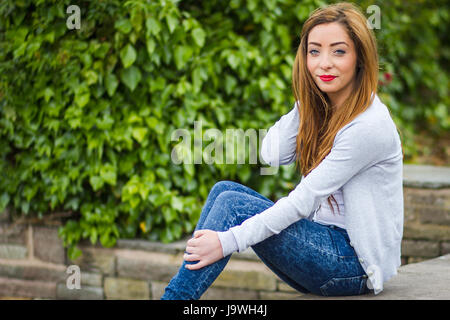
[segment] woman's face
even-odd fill
[[[327,94],[334,106],[339,106],[345,100],[352,90],[352,84],[356,74],[357,55],[355,50],[353,41],[351,40],[343,26],[336,22],[317,25],[309,32],[307,48],[307,67],[315,82],[321,90]]]

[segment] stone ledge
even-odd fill
[[[384,284],[384,290],[376,296],[372,293],[358,296],[334,297],[323,297],[310,294],[299,297],[300,300],[450,300],[450,254],[436,258],[417,263],[408,264],[399,268],[397,275]]]
[[[175,242],[166,244],[161,242],[155,241],[142,240],[130,239],[119,239],[115,247],[113,248],[122,249],[139,250],[151,252],[156,252],[172,254],[178,254],[183,253],[186,247],[186,242],[190,239],[190,235]],[[241,253],[235,251],[232,255],[232,259],[245,260],[260,261],[259,257],[256,254],[251,247]],[[86,245],[93,247],[87,242],[82,242]]]
[[[450,188],[450,167],[443,167],[427,165],[423,165],[403,164],[403,186],[405,187],[422,188],[431,189]]]

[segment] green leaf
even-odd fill
[[[118,82],[117,78],[114,74],[110,73],[106,75],[105,80],[105,84],[107,91],[108,95],[111,97],[113,96],[118,86]]]
[[[91,232],[90,239],[91,244],[96,244],[98,237],[97,229],[93,228]]]
[[[84,71],[83,76],[85,77],[87,85],[95,84],[98,80],[98,76],[96,72],[92,70],[89,70],[85,72]]]
[[[162,208],[163,216],[166,223],[170,223],[176,219],[177,218],[177,214],[176,213],[172,208],[165,206],[163,207]]]
[[[230,53],[227,58],[227,60],[230,66],[234,69],[236,69],[238,67],[239,63],[239,59],[235,54],[231,53]]]
[[[46,102],[49,102],[50,98],[54,96],[54,92],[51,88],[47,87],[44,91],[44,98]]]
[[[136,31],[138,32],[142,29],[142,25],[143,17],[142,12],[138,7],[134,7],[131,12],[131,22]]]
[[[14,59],[16,59],[20,57],[24,54],[26,50],[27,44],[26,42],[22,43],[13,53]]]
[[[201,28],[197,28],[192,31],[192,35],[194,40],[199,47],[203,47],[203,46],[205,42],[206,35],[205,31]]]
[[[150,56],[152,55],[155,49],[156,45],[155,41],[151,38],[147,40],[146,45],[147,51]]]
[[[111,185],[116,185],[117,177],[116,168],[112,165],[108,164],[101,167],[100,172],[100,176],[102,180]]]
[[[107,248],[112,246],[115,242],[114,238],[112,237],[110,231],[109,233],[109,229],[108,232],[103,232],[100,236],[100,241],[102,245],[103,246]]]
[[[183,166],[189,176],[194,177],[195,173],[195,169],[193,164],[189,163],[183,163]]]
[[[103,187],[104,183],[103,179],[99,176],[91,176],[89,180],[92,187],[94,191],[98,191],[99,189]]]
[[[231,94],[235,88],[237,84],[237,80],[233,77],[229,75],[226,75],[225,80],[225,90],[227,94]]]
[[[135,61],[137,56],[134,47],[130,44],[129,44],[123,48],[120,52],[120,56],[123,64],[125,68],[127,68],[131,66]]]
[[[146,135],[148,131],[148,129],[143,127],[139,127],[141,128],[133,128],[132,131],[132,135],[140,144],[144,140]]]
[[[190,59],[193,53],[193,51],[191,47],[183,46],[177,46],[175,50],[174,57],[177,68],[179,70],[183,68],[188,60]]]
[[[124,84],[132,91],[134,91],[141,79],[142,78],[141,73],[137,67],[133,66],[130,67],[122,71],[121,75],[121,79]]]
[[[174,209],[180,212],[184,211],[183,210],[184,205],[182,199],[178,197],[174,196],[171,199],[171,204]]]
[[[69,259],[74,260],[81,256],[82,255],[82,251],[80,249],[75,246],[70,246],[68,249],[68,255]]]
[[[6,192],[4,192],[0,197],[0,215],[5,210],[10,200],[10,197],[8,193]]]
[[[174,29],[175,31],[176,26],[178,23],[178,19],[174,15],[170,14],[166,16],[166,20],[170,33],[173,33]]]
[[[154,36],[158,35],[161,30],[160,22],[157,20],[151,17],[146,19],[146,25],[147,31],[151,34],[156,35]]]
[[[90,93],[88,92],[84,93],[82,93],[75,96],[75,103],[81,108],[82,108],[89,102],[90,98]]]
[[[132,27],[132,26],[131,22],[127,19],[122,19],[115,22],[114,27],[122,33],[127,34],[131,31]]]
[[[180,223],[175,222],[170,225],[171,231],[175,239],[181,237],[182,233],[182,227]]]

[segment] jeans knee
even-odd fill
[[[216,201],[217,201],[224,204],[233,202],[233,200],[236,200],[236,197],[242,196],[242,193],[232,190],[224,190],[217,196]]]
[[[225,191],[231,190],[235,189],[235,187],[237,183],[233,181],[224,180],[216,183],[214,185],[211,190],[211,193],[214,194],[219,194]]]
[[[220,193],[216,198],[214,204],[215,208],[220,208],[220,210],[216,212],[216,214],[220,214],[220,219],[230,219],[234,220],[235,214],[234,208],[233,210],[234,205],[242,195],[242,194],[236,191],[226,190]]]

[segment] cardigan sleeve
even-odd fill
[[[225,256],[236,250],[241,252],[250,246],[260,242],[269,237],[280,232],[296,221],[308,217],[312,210],[317,207],[322,200],[340,188],[350,179],[359,172],[373,165],[383,157],[383,151],[386,147],[386,139],[376,125],[355,122],[344,126],[336,135],[332,149],[319,165],[305,177],[301,181],[287,196],[279,199],[273,206],[246,220],[240,225],[232,227],[226,232],[234,234],[235,245],[221,246],[228,249],[223,252]],[[222,239],[230,239],[229,235],[223,235]]]
[[[299,114],[296,102],[290,112],[282,116],[268,131],[262,142],[260,154],[262,159],[271,166],[287,165],[295,161],[296,155],[296,148],[297,144],[296,141],[299,125]]]

